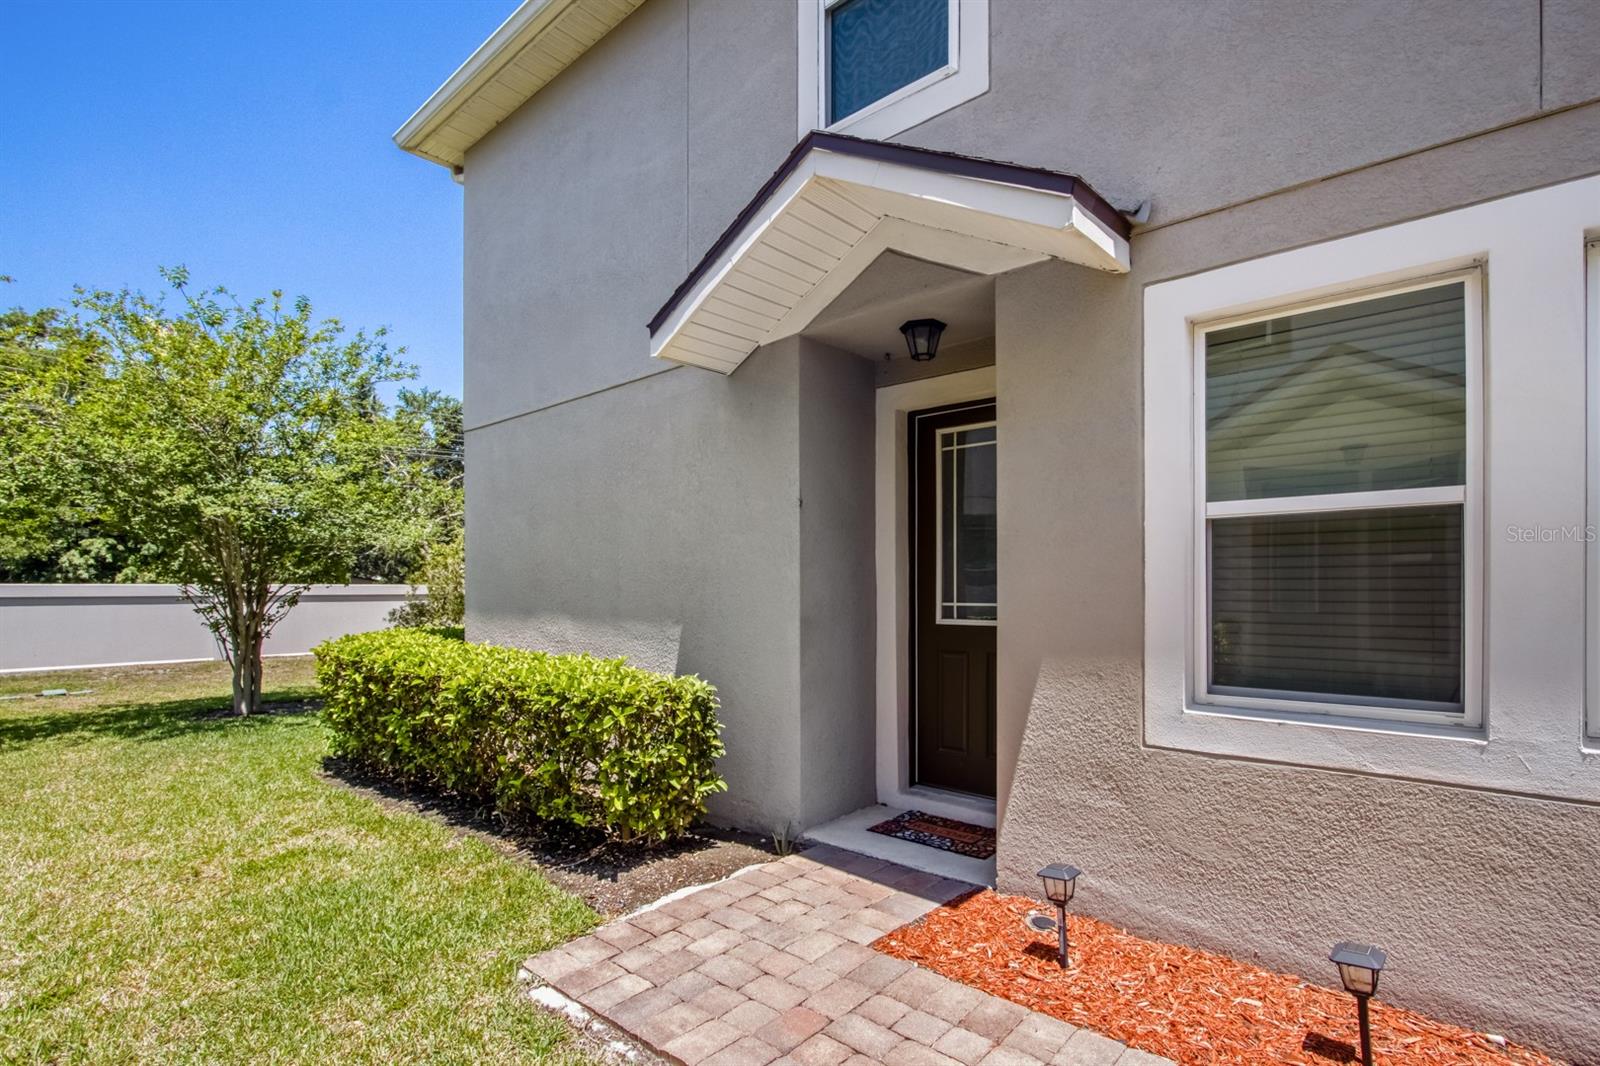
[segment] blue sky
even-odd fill
[[[420,370],[421,383],[461,395],[461,191],[444,169],[401,152],[389,139],[393,131],[514,8],[515,0],[283,3],[207,2],[23,3],[7,0],[0,10],[0,33],[8,42],[0,74],[0,272],[17,280],[0,288],[0,307],[62,305],[75,285],[161,289],[156,266],[186,264],[196,283],[223,284],[247,297],[279,289],[311,297],[318,313],[368,328],[386,324]]]

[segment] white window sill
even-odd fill
[[[1600,749],[1575,743],[1577,736],[1569,733],[1563,743],[1551,744],[1545,739],[1496,735],[1492,741],[1486,729],[1422,723],[1261,712],[1236,708],[1180,703],[1173,710],[1160,711],[1146,703],[1145,747],[1239,760],[1439,783],[1472,789],[1600,803]]]
[[[1183,714],[1204,718],[1226,719],[1273,724],[1289,724],[1316,728],[1446,740],[1481,745],[1487,743],[1487,734],[1483,728],[1459,723],[1415,721],[1337,713],[1296,712],[1284,709],[1265,710],[1225,704],[1187,703]]]
[[[894,126],[905,119],[903,104],[919,93],[932,89],[941,82],[957,74],[959,69],[956,64],[950,64],[931,72],[870,104],[826,126],[826,132],[845,133],[858,136],[871,136],[855,128],[883,127]],[[889,122],[873,121],[886,112]],[[893,132],[901,132],[906,126]],[[816,120],[821,120],[820,112]]]

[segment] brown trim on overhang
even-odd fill
[[[1081,207],[1126,240],[1131,234],[1131,222],[1080,178],[1072,174],[1035,167],[821,131],[811,131],[795,147],[706,252],[647,324],[653,337],[695,285],[703,277],[756,213],[812,150],[822,150],[855,157],[1072,196]]]

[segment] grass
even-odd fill
[[[136,705],[178,701],[195,701],[193,707],[226,707],[230,683],[227,667],[218,661],[179,664],[0,675],[0,695],[35,694],[47,688],[63,688],[73,691],[93,689],[92,695],[53,697],[30,702],[30,710],[57,712],[68,710],[128,710]],[[309,655],[266,659],[266,699],[281,701],[311,697],[317,694],[313,660]],[[5,711],[19,711],[19,703],[0,703]]]
[[[483,844],[413,815],[390,811],[318,777],[326,746],[323,727],[312,714],[262,715],[243,720],[202,716],[227,704],[228,676],[221,663],[0,678],[0,694],[89,686],[92,695],[0,701],[0,983],[0,1062],[474,1062],[577,1061],[565,1024],[516,996],[513,971],[520,959],[588,929],[596,919],[584,904]],[[315,691],[309,660],[269,660],[266,676],[268,699],[301,699]]]

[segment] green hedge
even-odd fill
[[[398,629],[344,636],[313,649],[335,752],[408,781],[492,802],[499,811],[602,828],[623,839],[663,839],[682,832],[704,813],[706,797],[727,787],[714,766],[723,749],[714,687],[696,677],[672,677],[585,655],[555,655],[467,642],[435,631]]]

